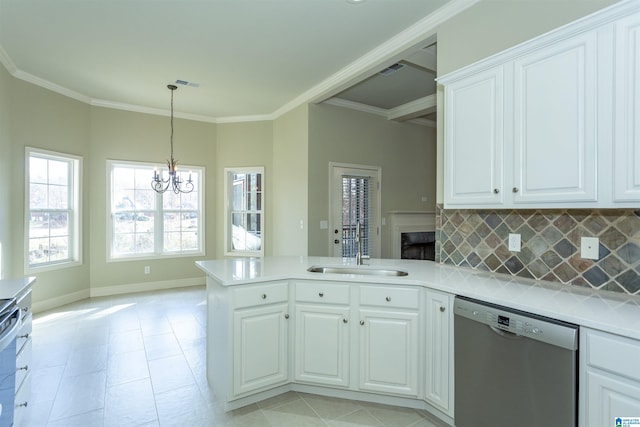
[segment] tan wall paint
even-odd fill
[[[91,201],[91,288],[95,291],[102,287],[115,287],[123,285],[168,281],[202,276],[202,272],[194,264],[196,260],[215,257],[215,182],[215,124],[179,119],[174,119],[174,156],[179,164],[205,167],[205,257],[183,257],[148,260],[107,262],[107,160],[119,160],[157,162],[160,167],[169,156],[169,142],[170,126],[168,117],[94,107],[91,111],[91,157],[85,174],[90,175]],[[151,274],[144,275],[144,266],[150,266]]]
[[[272,217],[273,217],[273,255],[308,255],[308,207],[307,203],[308,195],[308,166],[309,162],[308,147],[308,106],[304,105],[286,114],[274,121],[273,154],[273,203]],[[302,220],[302,228],[299,226]]]
[[[217,125],[216,142],[216,191],[214,197],[215,208],[214,213],[217,238],[215,244],[216,257],[223,258],[224,252],[224,168],[237,167],[264,167],[265,191],[264,207],[265,211],[265,220],[264,251],[265,255],[271,255],[272,251],[274,235],[271,231],[273,227],[273,179],[272,175],[273,169],[272,155],[273,151],[273,123],[269,121],[230,123]]]
[[[329,255],[329,230],[319,230],[320,220],[329,220],[329,162],[350,163],[382,167],[381,211],[384,218],[389,211],[435,211],[435,182],[436,174],[435,129],[414,124],[393,122],[379,116],[328,105],[314,105],[310,107],[309,130],[309,255]],[[382,227],[383,257],[390,254],[390,250],[384,244],[388,239],[386,227]],[[423,196],[427,196],[427,202],[420,201]]]
[[[527,0],[483,0],[444,23],[437,30],[437,61],[438,75],[440,76],[473,63],[585,16],[605,7],[617,2],[617,0],[567,0],[555,1]],[[443,202],[443,124],[442,119],[443,103],[442,98],[443,94],[441,85],[438,92],[438,160],[438,174],[437,199],[439,203]]]
[[[88,105],[20,80],[13,79],[10,83],[10,127],[12,151],[12,173],[14,185],[12,188],[10,217],[13,230],[11,247],[15,254],[12,259],[11,274],[17,277],[24,275],[24,229],[25,207],[24,179],[25,175],[25,147],[28,146],[76,155],[82,157],[85,171],[88,167],[89,147],[89,117],[90,109]],[[85,173],[82,181],[83,233],[83,264],[79,266],[36,274],[37,281],[33,289],[33,297],[34,301],[57,297],[61,295],[87,293],[89,286],[89,225],[91,221],[89,210],[89,191],[90,173]]]

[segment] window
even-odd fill
[[[227,255],[245,255],[250,256],[263,254],[264,220],[264,168],[259,167],[243,168],[225,169],[225,202],[226,206],[225,213],[225,249]]]
[[[150,186],[155,171],[153,164],[113,161],[109,161],[107,169],[110,173],[110,200],[109,225],[110,245],[109,256],[110,260],[149,258],[167,256],[194,256],[203,254],[204,241],[203,206],[202,202],[204,169],[195,167],[178,172],[184,180],[190,175],[194,185],[193,193],[177,194],[170,190],[163,193],[156,193]]]
[[[25,259],[25,271],[29,273],[81,264],[81,219],[80,182],[82,159],[76,156],[58,153],[26,147],[26,164],[26,222],[25,231],[27,253]]]

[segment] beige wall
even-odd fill
[[[10,119],[9,115],[10,107],[9,91],[11,78],[4,68],[0,66],[0,181],[5,183],[12,182],[12,161],[13,157],[10,130]],[[11,194],[8,189],[4,188],[0,190],[0,279],[16,275],[9,271],[12,263],[11,238]]]
[[[483,0],[449,20],[437,29],[437,61],[438,75],[440,76],[473,63],[573,21],[612,4],[618,0],[556,0],[552,1],[530,0]],[[438,189],[437,199],[440,204],[443,200],[443,129],[442,114],[438,114]],[[438,98],[438,111],[443,112],[442,87],[439,85]]]
[[[215,191],[215,134],[216,128],[214,124],[180,119],[174,119],[174,156],[179,164],[205,167],[205,195],[204,199],[206,244],[204,257],[182,257],[162,259],[107,262],[107,209],[108,203],[107,160],[120,160],[165,163],[170,154],[169,135],[169,117],[152,115],[105,108],[93,107],[91,111],[90,158],[84,173],[89,180],[91,205],[90,209],[91,221],[89,232],[91,238],[90,285],[94,294],[126,291],[120,287],[161,282],[169,282],[203,276],[194,264],[197,259],[211,258],[215,256]],[[150,266],[150,275],[144,275],[144,266]]]
[[[273,214],[273,180],[272,176],[273,168],[272,164],[273,142],[273,123],[269,121],[230,123],[217,125],[216,142],[216,191],[213,199],[215,207],[214,212],[217,237],[215,241],[216,258],[224,257],[224,168],[237,167],[264,167],[265,175],[264,187],[265,231],[263,238],[265,255],[271,255],[272,251],[274,236],[272,232]]]
[[[286,114],[274,121],[273,156],[273,170],[272,177],[274,185],[274,193],[272,199],[273,208],[272,212],[273,222],[272,232],[275,238],[272,239],[274,255],[308,255],[308,207],[307,203],[308,195],[308,167],[309,163],[308,146],[308,106],[304,105]]]
[[[329,255],[329,230],[321,230],[319,226],[321,220],[329,220],[329,162],[335,162],[377,166],[382,167],[381,210],[383,218],[390,211],[435,211],[435,180],[436,172],[435,129],[413,124],[392,122],[383,117],[329,105],[311,105],[309,111],[309,188],[308,192],[309,230],[309,255]],[[384,243],[388,240],[386,227],[382,227],[382,255],[388,254]],[[422,196],[427,197],[427,202],[422,202]]]
[[[83,166],[87,171],[89,152],[89,121],[90,109],[88,105],[31,84],[15,79],[11,79],[9,92],[10,108],[9,113],[12,153],[12,176],[10,222],[13,230],[11,247],[14,252],[11,267],[11,275],[15,277],[24,275],[24,225],[25,211],[24,188],[25,166],[25,147],[28,146],[76,155],[83,158]],[[89,226],[91,219],[89,212],[89,193],[90,173],[85,173],[82,182],[83,232],[83,264],[79,266],[36,274],[37,280],[33,290],[33,300],[56,298],[61,295],[88,295],[89,273]]]

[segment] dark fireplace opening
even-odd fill
[[[401,259],[435,260],[435,232],[403,232],[401,235]]]

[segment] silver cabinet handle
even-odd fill
[[[25,402],[18,404],[15,405],[16,408],[22,407],[26,407],[28,406],[28,402],[25,401]]]
[[[16,371],[25,370],[26,372],[29,368],[29,366],[28,365],[24,365],[26,366],[16,368]]]
[[[496,188],[492,191],[496,194],[500,193],[499,192],[499,189]]]
[[[23,335],[20,335],[16,338],[21,338],[28,339],[30,335],[31,334],[27,333]]]
[[[384,299],[388,302],[392,301],[391,300],[391,297],[388,296]]]
[[[519,191],[517,187],[513,187],[512,190],[513,193],[517,193]]]
[[[443,312],[445,311],[445,307],[444,306],[440,306],[440,311]]]
[[[323,292],[319,292],[318,296],[319,294],[319,298],[320,296],[321,298],[325,295],[324,294]]]
[[[344,318],[343,319],[343,323],[346,323],[344,324],[348,323],[348,319]]]
[[[262,299],[266,299],[267,297],[267,295],[266,294],[262,294],[261,297]]]
[[[365,321],[364,323],[364,320],[362,320],[358,323],[360,323],[360,325],[364,325]]]
[[[290,315],[289,317],[289,314],[286,314],[284,315],[285,319],[289,319]]]

